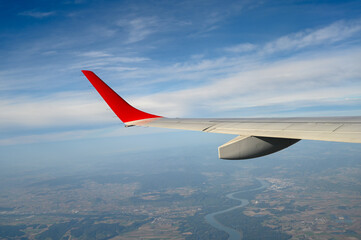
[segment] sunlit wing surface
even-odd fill
[[[146,113],[135,108],[130,105],[116,93],[98,77],[93,72],[82,70],[84,74],[114,112],[126,126],[141,126],[165,128],[179,129],[228,134],[239,135],[234,139],[219,147],[219,157],[223,159],[248,159],[263,156],[283,149],[297,142],[302,139],[315,140],[344,142],[361,143],[361,117],[329,117],[307,118],[234,118],[230,119],[214,118],[168,118]]]

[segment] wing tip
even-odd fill
[[[92,71],[88,70],[81,70],[82,73],[86,76],[88,76],[92,74],[93,75],[94,75],[96,74]]]
[[[162,118],[161,116],[150,114],[142,111],[135,108],[129,104],[112,89],[104,82],[93,72],[89,70],[81,70],[82,72],[109,106],[122,122],[126,124],[129,122],[140,120],[156,118]]]

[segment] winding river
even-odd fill
[[[246,190],[243,190],[227,194],[226,196],[227,198],[235,200],[240,201],[240,204],[236,206],[223,210],[208,214],[205,217],[206,222],[216,228],[229,234],[229,236],[228,240],[238,240],[242,239],[242,233],[236,230],[226,226],[216,220],[215,216],[224,213],[229,212],[234,210],[245,206],[249,204],[249,202],[247,199],[243,199],[234,197],[235,194],[260,190],[265,189],[269,186],[269,183],[263,180],[257,179],[260,182],[261,186],[259,187]]]

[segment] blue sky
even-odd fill
[[[176,135],[175,145],[190,138],[214,141],[214,137],[204,138],[195,133],[183,134],[168,130],[133,128],[125,130],[120,122],[100,98],[79,70],[92,70],[132,104],[143,110],[159,115],[174,117],[246,117],[325,116],[361,115],[361,1],[104,1],[66,0],[61,1],[0,1],[0,147],[4,155],[24,157],[43,150],[51,142],[62,148],[50,148],[43,157],[75,151],[70,146],[76,142],[78,149],[88,149],[89,154],[98,152],[94,146],[101,147],[109,146],[111,141],[123,144],[122,150],[130,146],[118,139],[134,136],[144,139],[141,147],[163,145]],[[101,151],[121,152],[117,146],[110,145],[114,148]],[[146,141],[158,137],[157,143]],[[138,149],[135,141],[132,146],[134,151]],[[223,141],[226,137],[217,137]]]

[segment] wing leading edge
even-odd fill
[[[283,149],[295,143],[301,139],[344,142],[361,143],[361,117],[333,117],[311,118],[247,118],[225,119],[200,118],[195,119],[189,118],[167,118],[151,114],[138,110],[130,105],[116,93],[96,75],[92,72],[83,70],[84,74],[102,97],[114,112],[126,126],[131,126],[135,125],[140,126],[167,128],[199,131],[217,133],[238,135],[240,136],[219,147],[219,157],[223,159],[246,159],[263,156]]]

